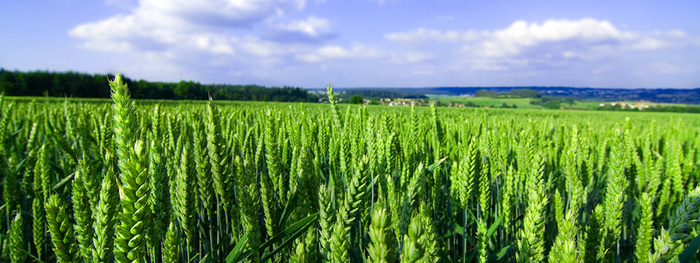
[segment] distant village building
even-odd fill
[[[642,110],[650,108],[651,106],[642,102],[642,103],[633,104],[623,103],[619,103],[621,109],[627,109],[625,108],[633,109]],[[614,102],[609,104],[614,107],[615,106],[619,104]],[[606,103],[602,103],[598,105],[601,107],[605,107],[606,105]]]

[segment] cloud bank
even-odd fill
[[[134,64],[123,64],[128,70],[140,72],[149,78],[148,73],[189,78],[213,79],[232,82],[250,80],[278,84],[296,83],[307,86],[321,86],[328,83],[315,83],[313,79],[323,74],[330,82],[333,78],[348,79],[341,74],[357,74],[369,79],[377,79],[377,85],[400,86],[461,85],[478,85],[478,81],[487,77],[499,79],[499,75],[476,75],[484,72],[503,73],[511,85],[548,85],[544,83],[521,82],[550,74],[559,74],[562,81],[569,72],[577,72],[579,79],[589,81],[581,73],[596,76],[602,81],[606,76],[624,71],[631,76],[651,70],[659,74],[689,74],[698,70],[691,65],[669,60],[658,55],[671,49],[698,48],[700,41],[679,30],[640,32],[621,29],[608,21],[588,18],[576,20],[548,20],[541,22],[516,21],[501,29],[485,30],[465,28],[461,30],[443,30],[422,27],[407,31],[390,32],[363,39],[340,41],[343,31],[331,19],[303,13],[306,0],[231,0],[189,1],[141,0],[131,13],[114,16],[104,20],[78,25],[69,31],[69,35],[82,40],[82,48],[123,54]],[[652,59],[626,69],[621,68],[640,54],[651,54]],[[446,84],[434,80],[450,79]],[[181,72],[191,72],[183,77]]]
[[[586,58],[594,58],[616,52],[625,52],[631,50],[651,50],[686,45],[687,37],[682,31],[676,30],[646,34],[620,30],[607,21],[588,19],[574,20],[549,20],[542,23],[529,23],[525,21],[516,21],[503,30],[485,31],[468,30],[464,31],[444,31],[421,28],[411,31],[385,34],[385,39],[399,44],[418,48],[438,43],[452,43],[460,46],[460,50],[469,55],[482,58],[505,58],[536,53],[541,57]]]

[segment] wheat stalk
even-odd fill
[[[265,217],[265,225],[268,236],[273,237],[277,232],[276,220],[277,218],[277,209],[276,194],[282,190],[279,184],[280,174],[280,161],[278,147],[276,143],[275,124],[274,117],[268,109],[267,114],[267,123],[264,134],[265,156],[268,172],[260,175],[260,189]]]
[[[569,204],[567,207],[577,207],[584,206],[586,199],[586,193],[584,190],[583,185],[579,177],[579,151],[579,134],[577,126],[573,126],[571,138],[570,147],[564,156],[563,173],[564,171],[566,182],[566,189],[569,194],[568,196]]]
[[[149,235],[149,247],[153,250],[158,251],[161,245],[160,244],[163,239],[169,224],[172,211],[169,189],[170,189],[166,166],[162,151],[164,150],[157,140],[152,141],[149,150],[149,185],[152,189],[149,200],[150,212],[153,218],[153,224],[152,231]]]
[[[178,234],[179,232],[174,222],[170,221],[169,227],[166,232],[162,250],[163,252],[162,262],[180,262],[179,245],[179,241],[180,239]]]
[[[23,219],[21,213],[20,209],[12,221],[9,236],[10,256],[11,262],[15,262],[19,263],[24,262],[26,257],[24,249],[26,248],[24,241],[24,226]]]
[[[623,141],[621,133],[618,128],[615,132],[615,136],[613,140],[610,155],[608,162],[608,171],[606,191],[602,204],[605,215],[603,223],[606,233],[602,241],[602,248],[607,249],[612,245],[617,244],[616,253],[619,253],[619,240],[622,233],[622,221],[623,207],[625,196],[625,192],[629,183],[625,177],[624,145],[620,145]],[[604,253],[602,257],[609,255],[613,255]]]
[[[642,193],[642,194],[638,201],[641,210],[640,221],[637,228],[637,233],[635,247],[635,257],[638,263],[648,263],[651,247],[653,224],[652,215],[653,217],[652,208],[652,196],[648,193]]]
[[[94,214],[94,228],[95,234],[93,238],[93,242],[94,248],[92,252],[93,262],[100,263],[111,262],[113,257],[114,247],[115,225],[117,220],[116,216],[119,205],[119,201],[118,190],[115,176],[111,171],[107,171],[102,180],[100,192],[100,198]]]
[[[32,206],[33,218],[32,224],[33,240],[35,251],[36,249],[37,258],[41,259],[43,255],[45,245],[46,229],[46,221],[45,212],[42,200],[42,197],[35,197],[32,202]]]
[[[122,209],[119,214],[119,223],[116,230],[115,247],[114,253],[116,262],[131,262],[144,260],[145,256],[146,236],[150,228],[150,207],[148,204],[150,190],[148,186],[148,179],[147,158],[143,142],[138,140],[130,152],[130,157],[127,162],[120,162],[123,170],[120,178],[121,184],[119,185],[120,203]]]
[[[557,211],[557,217],[563,217],[557,220],[558,233],[555,238],[554,243],[549,254],[549,262],[561,262],[572,263],[579,262],[579,258],[577,254],[576,236],[578,232],[578,229],[576,225],[576,220],[578,213],[578,206],[574,205],[568,209],[561,203],[561,195],[557,190],[555,197],[555,208]],[[562,216],[560,215],[562,210],[566,210],[566,214]]]
[[[532,169],[533,175],[530,176],[528,182],[528,209],[526,210],[520,239],[518,242],[519,253],[518,258],[518,262],[542,262],[545,256],[544,241],[545,227],[544,223],[545,219],[545,209],[548,200],[546,196],[544,183],[545,161],[539,153],[534,155],[533,165]]]
[[[222,135],[220,121],[219,111],[211,98],[208,103],[206,128],[208,153],[210,159],[214,190],[225,206],[229,206],[233,200],[229,190],[229,184],[228,177],[224,173],[226,168],[225,166],[228,162],[228,158],[225,153],[224,144],[222,141]]]
[[[251,155],[247,153],[243,170],[243,174],[239,174],[239,187],[238,191],[241,202],[241,215],[243,222],[243,227],[245,232],[248,236],[248,247],[252,252],[251,256],[253,261],[256,262],[261,258],[261,252],[259,249],[261,242],[261,232],[258,217],[258,208],[260,204],[260,196],[259,187],[254,174],[254,161],[252,161]]]
[[[143,261],[145,257],[146,234],[150,228],[150,216],[148,202],[150,191],[148,184],[148,177],[147,166],[148,158],[142,141],[138,140],[134,143],[135,135],[135,125],[133,109],[127,87],[124,83],[121,76],[117,74],[114,80],[110,82],[113,104],[114,129],[116,150],[119,169],[120,204],[122,209],[119,214],[120,223],[117,227],[114,253],[116,262],[124,262]]]
[[[98,204],[99,200],[100,182],[101,178],[95,170],[95,162],[87,159],[79,160],[78,166],[80,171],[86,196],[89,203],[89,209],[94,210]]]
[[[0,170],[4,174],[3,191],[3,198],[7,219],[11,218],[10,214],[11,214],[13,208],[17,206],[22,195],[20,191],[20,182],[14,169],[8,169],[2,166],[16,167],[12,162],[7,164],[0,164]],[[7,172],[4,171],[7,170]]]
[[[85,174],[79,170],[75,174],[72,185],[72,198],[74,217],[76,222],[75,227],[75,231],[76,237],[79,242],[80,254],[83,259],[87,261],[92,261],[92,253],[91,253],[93,234],[94,234],[92,212],[84,183]]]
[[[386,263],[395,262],[395,244],[394,235],[392,232],[392,223],[390,215],[389,217],[389,212],[385,207],[384,201],[380,198],[376,204],[372,215],[370,228],[368,232],[371,242],[368,247],[368,252],[372,262],[377,262]]]
[[[53,250],[59,263],[71,263],[79,260],[79,248],[74,236],[73,227],[69,220],[68,214],[67,212],[68,208],[63,201],[56,195],[51,195],[48,199],[45,205],[47,222],[53,245]]]
[[[319,196],[319,216],[320,248],[322,259],[325,261],[331,261],[331,244],[333,229],[333,222],[335,219],[334,211],[335,203],[333,192],[333,182],[328,182],[328,184],[320,185]]]
[[[654,241],[654,253],[651,257],[651,262],[669,262],[680,253],[682,242],[689,242],[692,237],[689,232],[693,230],[697,222],[700,218],[698,214],[700,203],[700,187],[697,187],[687,194],[675,211],[669,222],[668,228],[660,231],[659,235]]]
[[[423,262],[426,253],[426,249],[423,242],[425,231],[424,226],[420,217],[419,213],[414,213],[410,220],[411,222],[408,227],[407,235],[404,236],[404,242],[403,250],[400,257],[400,262],[404,263]]]
[[[350,245],[348,241],[352,224],[355,220],[357,215],[357,211],[361,208],[365,200],[368,181],[368,177],[366,169],[366,160],[362,160],[359,165],[354,176],[352,178],[344,198],[342,207],[335,223],[333,230],[333,236],[331,240],[331,252],[334,262],[345,262],[349,259],[348,252]]]
[[[435,226],[435,222],[432,218],[431,214],[433,213],[426,202],[421,202],[420,209],[420,215],[424,230],[424,235],[420,239],[423,244],[422,244],[426,249],[424,259],[423,261],[426,262],[435,263],[439,261],[438,255],[441,250],[440,246],[436,232]]]
[[[181,138],[182,151],[180,162],[180,168],[176,176],[175,191],[176,198],[174,207],[180,227],[184,231],[188,248],[192,248],[195,244],[197,235],[196,223],[196,207],[195,200],[197,196],[196,191],[196,176],[194,171],[194,167],[192,163],[192,146],[187,129],[183,127]]]

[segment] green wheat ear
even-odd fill
[[[10,256],[11,262],[25,262],[25,258],[26,258],[24,249],[26,248],[24,244],[24,232],[23,234],[24,226],[23,220],[20,212],[18,212],[13,220],[12,220],[10,232]]]
[[[146,166],[147,161],[148,161],[142,141],[137,141],[130,153],[129,162],[124,164],[126,171],[122,171],[120,190],[120,202],[122,209],[119,215],[120,222],[116,229],[115,250],[115,258],[117,262],[131,262],[144,260],[145,256],[146,236],[150,227],[150,207],[148,204],[150,190],[148,186],[148,170]]]
[[[159,141],[153,140],[149,149],[149,184],[152,190],[150,196],[149,203],[153,220],[153,226],[149,235],[149,246],[152,251],[157,251],[159,250],[169,224],[172,208],[169,189],[169,180],[166,167],[166,161],[163,155],[163,148]],[[154,252],[154,257],[158,254]]]
[[[533,160],[531,170],[533,174],[527,179],[528,193],[528,205],[523,222],[523,226],[520,239],[518,242],[519,253],[518,258],[518,262],[542,262],[544,259],[544,245],[546,206],[548,201],[544,184],[545,168],[545,161],[540,153],[534,155],[535,159]]]
[[[42,197],[35,197],[32,202],[33,222],[32,228],[33,236],[34,247],[36,250],[37,257],[41,260],[44,250],[46,230],[46,220],[44,208],[42,200]]]
[[[163,253],[162,262],[180,262],[179,246],[180,240],[179,232],[175,223],[171,220],[168,228],[166,232],[164,241],[162,249]]]
[[[637,234],[635,246],[635,255],[637,262],[641,263],[645,263],[649,262],[649,256],[651,249],[652,233],[653,229],[652,196],[648,193],[642,193],[642,194],[638,201],[640,205],[641,214],[640,215],[640,221],[637,227]]]
[[[180,164],[180,168],[176,177],[176,198],[174,206],[177,209],[175,213],[182,229],[184,230],[187,244],[191,246],[195,244],[197,234],[196,224],[197,217],[196,213],[195,200],[197,198],[196,179],[194,169],[192,162],[192,145],[188,134],[184,134],[185,130],[183,128],[183,136],[181,136],[182,143],[182,151]]]
[[[147,167],[148,159],[143,142],[138,140],[134,143],[135,125],[133,109],[126,85],[123,82],[121,76],[117,75],[110,83],[112,98],[114,102],[113,107],[115,142],[119,168],[120,172],[119,176],[120,202],[122,209],[119,215],[120,223],[117,227],[114,253],[116,262],[142,262],[145,258],[146,236],[150,228],[150,208],[148,204],[150,192]]]
[[[89,199],[84,182],[85,175],[79,169],[75,174],[72,186],[72,201],[74,209],[74,218],[76,222],[75,229],[77,239],[80,245],[80,255],[86,260],[90,260],[92,255],[90,251],[94,232],[93,227],[92,211],[90,207]]]
[[[243,223],[243,227],[248,237],[248,247],[251,251],[251,259],[254,263],[259,260],[262,254],[259,250],[259,247],[261,243],[261,232],[258,213],[258,207],[260,207],[260,191],[255,177],[254,162],[251,160],[252,156],[247,153],[245,160],[245,166],[239,175],[238,189],[241,207],[241,218]]]
[[[45,205],[47,222],[51,236],[51,238],[53,245],[53,250],[59,263],[70,263],[78,261],[79,248],[74,236],[73,227],[69,219],[67,212],[68,208],[64,202],[56,195],[51,195]]]
[[[319,192],[319,202],[320,206],[319,213],[319,217],[320,237],[319,239],[321,256],[324,261],[330,261],[332,257],[331,254],[331,245],[333,229],[333,223],[335,219],[335,216],[333,212],[333,207],[335,207],[335,201],[333,197],[333,187],[331,183],[327,185],[321,185]]]
[[[119,204],[118,189],[116,183],[116,178],[112,172],[108,171],[105,175],[102,180],[100,192],[100,198],[94,213],[94,228],[95,234],[93,238],[93,253],[92,257],[94,262],[106,263],[111,262],[113,255],[113,250],[115,231],[116,215]]]
[[[578,230],[576,226],[576,214],[578,211],[578,206],[575,206],[567,210],[566,215],[561,215],[562,206],[560,201],[561,197],[558,190],[555,195],[555,208],[557,211],[557,217],[562,217],[561,219],[557,220],[558,234],[557,234],[553,245],[549,255],[549,262],[559,262],[574,263],[579,261],[576,251],[576,234]]]
[[[395,250],[395,243],[391,218],[387,209],[385,208],[384,201],[380,198],[376,204],[371,219],[372,220],[369,231],[369,234],[371,242],[369,245],[368,251],[372,262],[394,262]]]
[[[653,241],[655,253],[651,256],[652,262],[669,262],[680,253],[682,243],[692,238],[691,234],[700,218],[697,211],[700,210],[700,186],[689,192],[676,209],[669,221],[668,229],[662,229],[657,238]]]
[[[214,189],[218,198],[223,202],[224,206],[228,207],[232,201],[231,192],[229,189],[229,177],[225,174],[230,157],[226,154],[225,145],[222,136],[222,131],[220,121],[219,111],[214,102],[210,99],[207,106],[206,130],[207,140],[207,148],[210,161]]]
[[[265,155],[266,162],[268,169],[268,174],[260,174],[260,187],[261,197],[265,218],[265,225],[268,236],[275,236],[277,231],[276,221],[277,215],[276,189],[280,187],[276,185],[280,177],[280,165],[279,150],[276,143],[275,126],[274,118],[269,109],[267,112],[267,126],[264,133]]]
[[[123,172],[128,169],[124,166],[127,162],[129,158],[129,152],[133,145],[135,125],[133,109],[130,100],[130,96],[126,84],[124,84],[121,76],[117,74],[114,80],[110,81],[111,95],[113,102],[112,109],[113,113],[114,141],[116,148],[116,152],[119,169]]]
[[[12,171],[4,173],[3,191],[3,200],[5,204],[7,218],[9,218],[12,210],[18,203],[21,195],[20,188],[20,183],[17,177],[16,172]],[[4,163],[0,165],[0,171],[5,170],[4,166],[8,166],[13,167],[13,163]],[[0,160],[0,162],[4,162],[6,160]]]
[[[400,257],[400,262],[403,263],[424,262],[426,253],[426,248],[423,241],[425,235],[425,231],[423,221],[418,213],[415,211],[411,217],[411,222],[408,227],[407,235],[404,236],[403,247],[403,251]]]
[[[46,221],[44,204],[46,195],[44,183],[48,184],[49,175],[46,151],[46,145],[42,145],[37,154],[34,170],[33,186],[34,196],[32,203],[33,217],[33,234],[34,246],[36,250],[37,257],[41,259],[45,252],[46,230]]]

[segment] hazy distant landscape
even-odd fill
[[[617,101],[642,101],[660,103],[700,104],[700,88],[690,89],[676,89],[668,88],[646,89],[641,88],[637,89],[610,88],[568,87],[540,87],[518,86],[516,87],[438,87],[416,88],[334,88],[340,91],[363,90],[373,90],[392,91],[411,94],[430,94],[454,96],[474,96],[478,90],[487,90],[495,92],[508,92],[514,89],[529,89],[534,90],[543,95],[551,96],[568,97],[578,100]],[[325,89],[309,89],[312,91],[322,91]]]
[[[343,88],[335,87],[340,103],[398,106],[414,105],[419,106],[431,105],[453,107],[544,109],[597,110],[638,110],[672,112],[687,112],[700,113],[700,106],[694,106],[700,103],[700,88],[692,89],[630,89],[608,88],[542,87],[464,87],[386,88]],[[299,102],[328,102],[325,88],[307,89],[296,87],[267,87],[259,85],[213,84],[203,84],[192,81],[168,82],[150,82],[146,80],[134,80],[124,77],[124,81],[130,88],[133,98],[153,100],[206,100],[210,98],[217,100],[252,101]],[[0,68],[0,94],[11,96],[39,96],[81,98],[109,98],[109,93],[105,88],[111,75],[64,72],[33,71],[27,72],[11,71]]]

